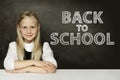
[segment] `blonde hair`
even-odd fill
[[[40,29],[37,33],[37,34],[34,41],[34,47],[31,55],[31,59],[36,60],[40,60],[41,55],[42,51],[41,47],[42,49],[41,45],[40,38]],[[20,33],[20,31],[18,27],[17,30],[17,34],[18,36],[16,40],[17,51],[18,55],[18,59],[20,60],[24,60],[24,41]],[[39,24],[39,20],[37,16],[34,12],[30,11],[26,11],[22,13],[19,17],[17,24],[18,26],[20,24],[21,20],[25,18],[26,17],[34,17],[36,19],[37,23],[38,26]]]

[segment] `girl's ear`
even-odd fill
[[[20,31],[20,28],[18,24],[17,26],[17,30]]]
[[[38,31],[40,31],[40,24],[38,24]]]

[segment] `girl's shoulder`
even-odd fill
[[[16,43],[17,42],[13,41],[9,43],[9,46],[12,47],[16,47]]]
[[[49,42],[43,42],[43,47],[45,45],[49,45]]]
[[[44,42],[43,45],[43,47],[47,47],[50,46],[49,43],[50,42]]]
[[[43,45],[43,50],[47,50],[45,49],[50,50],[51,50],[49,43],[50,42],[44,42]]]

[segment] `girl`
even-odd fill
[[[16,41],[10,43],[9,46],[8,50],[7,55],[5,58],[4,63],[4,68],[5,68],[7,72],[18,73],[32,72],[33,73],[51,73],[55,72],[57,67],[57,63],[55,59],[54,60],[53,52],[50,47],[48,42],[44,42],[43,45],[44,46],[41,46],[40,39],[40,24],[37,16],[34,12],[30,11],[26,11],[21,14],[17,23],[17,31],[18,39],[17,37]]]

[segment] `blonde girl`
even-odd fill
[[[27,72],[36,73],[51,73],[55,72],[57,67],[57,63],[54,57],[53,52],[48,42],[44,42],[43,45],[44,46],[41,46],[40,37],[40,25],[39,20],[37,16],[34,12],[30,11],[24,11],[19,17],[19,19],[17,23],[17,33],[18,37],[17,37],[16,41],[11,42],[9,45],[8,51],[6,56],[4,60],[4,67],[7,72],[16,73],[23,73]]]

